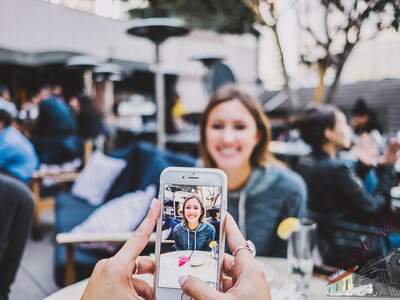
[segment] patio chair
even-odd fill
[[[54,268],[56,283],[61,286],[89,277],[97,261],[105,257],[111,256],[107,253],[96,250],[89,250],[76,247],[79,243],[88,242],[103,242],[122,243],[126,241],[132,233],[130,232],[122,232],[118,234],[75,234],[69,233],[75,226],[81,224],[90,214],[96,210],[99,206],[93,206],[86,201],[75,196],[70,192],[63,192],[56,197],[56,223],[55,227],[57,236],[56,238],[57,242],[55,246]],[[139,190],[143,190],[150,185],[153,184],[158,187],[159,183],[159,177],[163,169],[169,166],[174,166],[191,167],[195,165],[195,160],[191,157],[159,149],[154,145],[142,142],[138,142],[113,152],[110,156],[127,160],[127,165],[111,186],[105,199],[105,203],[122,195]]]

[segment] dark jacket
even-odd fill
[[[26,242],[29,238],[30,234],[30,227],[33,216],[34,205],[31,193],[26,185],[13,178],[0,174],[0,299],[8,299],[7,295],[14,280],[22,257]]]
[[[264,256],[286,257],[287,248],[286,243],[277,236],[277,228],[281,221],[289,217],[303,217],[305,213],[306,203],[306,189],[305,184],[299,175],[287,169],[273,165],[269,165],[265,167],[258,167],[254,168],[248,181],[244,187],[237,191],[228,193],[228,212],[230,212],[238,224],[243,234],[256,245],[257,255]]]
[[[75,116],[66,103],[60,98],[53,96],[41,102],[39,106],[39,115],[37,121],[36,129],[33,137],[33,141],[41,163],[50,164],[61,164],[79,157],[82,155],[82,141],[77,134],[77,122]]]
[[[214,240],[215,234],[215,228],[211,224],[205,223],[201,223],[196,230],[191,230],[186,227],[183,222],[174,227],[173,233],[173,237],[175,241],[175,250],[193,250],[210,251],[209,243]]]
[[[325,214],[338,219],[355,223],[374,225],[379,225],[384,219],[385,214],[389,211],[390,197],[390,190],[394,183],[394,171],[392,167],[381,166],[376,169],[376,173],[378,177],[379,183],[373,194],[368,193],[363,187],[361,180],[347,163],[339,159],[329,157],[327,154],[321,151],[313,153],[300,159],[296,170],[302,175],[307,184],[309,196],[308,203],[308,207],[311,211],[322,214]]]
[[[37,121],[37,134],[43,137],[64,137],[73,134],[77,133],[77,123],[76,118],[74,114],[65,102],[61,99],[52,95],[51,97],[41,102],[39,106],[39,113]]]

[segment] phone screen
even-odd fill
[[[167,184],[163,186],[163,201],[161,247],[160,249],[158,286],[162,288],[180,288],[178,281],[179,276],[188,275],[194,276],[206,282],[213,288],[217,288],[219,257],[221,196],[222,188],[219,186],[187,185]]]

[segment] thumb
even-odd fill
[[[179,278],[179,282],[184,293],[189,296],[196,300],[223,299],[223,294],[213,289],[204,282],[197,278],[192,276],[182,276]]]

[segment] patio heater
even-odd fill
[[[208,70],[216,63],[222,62],[224,59],[224,57],[220,56],[204,55],[200,55],[202,56],[195,56],[190,59],[192,60],[201,62]]]
[[[83,84],[84,88],[83,93],[87,96],[92,98],[93,94],[93,78],[92,80],[93,71],[92,73],[93,68],[99,65],[99,61],[95,58],[91,56],[87,55],[76,55],[78,56],[73,56],[68,59],[66,63],[67,68],[72,68],[82,70],[83,74]]]
[[[128,34],[149,39],[155,45],[155,60],[154,64],[155,78],[155,88],[157,111],[157,144],[160,148],[164,148],[166,140],[165,125],[165,98],[163,73],[161,68],[160,55],[160,45],[166,40],[171,37],[177,37],[187,35],[190,31],[189,29],[182,20],[173,18],[148,18],[134,21],[131,26],[127,31]]]
[[[219,56],[206,55],[202,56],[197,56],[192,58],[192,60],[201,62],[207,69],[206,74],[202,78],[203,84],[209,98],[218,88],[226,84],[235,84],[237,81],[231,69],[227,65],[222,62],[224,58]]]
[[[262,26],[256,23],[253,23],[251,27],[251,30],[255,37],[256,41],[256,49],[255,58],[256,74],[256,78],[255,82],[256,86],[261,87],[262,87],[262,81],[260,78],[260,56],[261,42],[260,42],[262,31]]]
[[[114,81],[122,81],[122,70],[120,66],[116,64],[108,63],[104,63],[94,68],[93,73],[97,82],[104,82],[104,93],[102,109],[105,116],[107,120],[110,120],[112,115],[112,110],[114,103]]]

